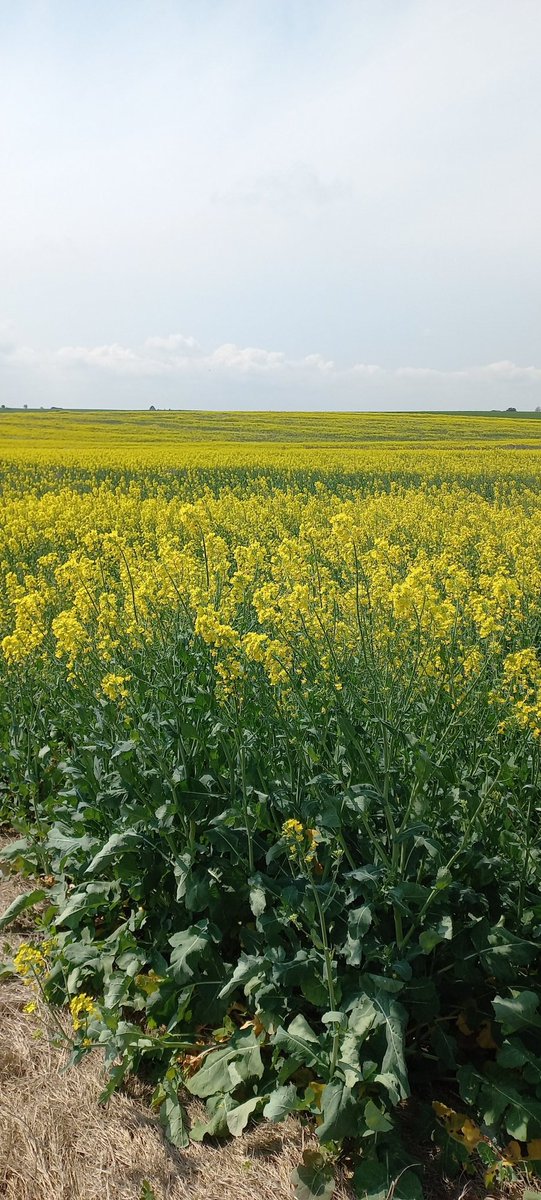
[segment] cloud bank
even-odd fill
[[[192,336],[179,333],[149,336],[138,345],[129,346],[115,342],[101,345],[67,345],[43,351],[19,341],[7,325],[0,333],[0,384],[5,405],[67,405],[75,407],[169,407],[337,409],[495,408],[513,406],[519,409],[532,409],[541,403],[541,366],[517,364],[508,360],[447,370],[421,365],[388,366],[361,362],[340,364],[318,352],[299,357],[289,356],[285,351],[225,342],[209,350]]]

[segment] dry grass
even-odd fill
[[[146,1180],[156,1200],[291,1200],[290,1174],[302,1154],[303,1131],[293,1119],[279,1126],[256,1125],[241,1137],[222,1144],[191,1145],[186,1151],[177,1151],[166,1143],[157,1118],[150,1112],[146,1091],[133,1080],[129,1094],[115,1094],[105,1109],[98,1103],[104,1080],[100,1056],[90,1054],[78,1068],[66,1069],[67,1050],[55,1033],[48,1010],[40,1009],[30,1017],[22,1011],[29,994],[21,982],[11,979],[0,984],[0,1196],[8,1200],[144,1200]],[[426,1192],[435,1200],[479,1200],[486,1192],[461,1181],[446,1190],[435,1175]],[[26,886],[10,876],[0,878],[0,913]],[[29,918],[9,928],[9,943],[12,948],[29,933]],[[351,1194],[344,1180],[336,1189],[334,1200],[350,1200]],[[193,1117],[201,1115],[196,1102],[189,1105]]]

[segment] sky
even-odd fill
[[[537,0],[76,0],[0,0],[0,404],[34,406],[368,410],[534,407],[541,404],[541,3]]]

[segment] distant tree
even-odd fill
[[[538,405],[535,410],[537,413],[541,413],[541,405]]]
[[[504,411],[509,412],[517,412],[517,409],[514,407],[509,407]]]
[[[150,404],[149,411],[155,412],[156,410],[155,406]]]

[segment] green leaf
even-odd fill
[[[43,900],[48,896],[48,892],[43,889],[36,889],[20,895],[9,905],[0,918],[0,929],[4,928],[24,911],[32,907]]]
[[[534,1138],[541,1129],[541,1101],[527,1095],[518,1095],[516,1101],[510,1105],[506,1112],[505,1119],[506,1128],[511,1137],[519,1141],[527,1141]]]
[[[305,1151],[303,1155],[303,1162],[292,1172],[291,1179],[295,1200],[330,1200],[334,1192],[335,1182],[332,1167],[321,1154],[314,1151]]]
[[[263,1117],[268,1120],[275,1122],[281,1121],[289,1114],[297,1109],[299,1102],[297,1090],[295,1084],[289,1084],[277,1088],[271,1095],[263,1110]]]
[[[405,1057],[404,1042],[404,1032],[407,1020],[407,1013],[403,1006],[395,1000],[393,996],[385,991],[378,989],[373,998],[374,1006],[379,1010],[385,1022],[387,1048],[381,1064],[381,1070],[383,1074],[389,1073],[395,1076],[398,1089],[401,1099],[406,1099],[410,1093]]]
[[[183,1149],[189,1145],[190,1139],[187,1131],[185,1111],[178,1097],[178,1085],[176,1080],[170,1080],[166,1077],[162,1084],[165,1096],[159,1111],[160,1121],[167,1139],[175,1146]]]
[[[368,1128],[374,1132],[387,1132],[393,1128],[393,1123],[385,1112],[378,1108],[370,1098],[366,1104],[364,1110],[364,1117]]]
[[[245,954],[243,951],[231,976],[218,994],[219,999],[226,998],[243,985],[246,996],[264,979],[263,959],[259,956]]]
[[[203,1098],[210,1097],[218,1093],[230,1093],[242,1082],[246,1082],[255,1078],[261,1078],[264,1068],[258,1041],[252,1030],[245,1033],[240,1033],[227,1044],[209,1053],[200,1069],[186,1083],[187,1090],[192,1094]]]
[[[73,892],[65,906],[56,918],[56,924],[60,925],[66,922],[71,917],[93,911],[109,903],[112,890],[118,887],[118,883],[102,882],[84,885]]]
[[[295,1060],[308,1066],[325,1063],[327,1057],[320,1053],[320,1040],[311,1028],[306,1020],[302,1015],[298,1015],[290,1024],[287,1030],[281,1026],[279,1026],[271,1042],[290,1054]]]
[[[453,926],[451,917],[448,915],[442,917],[436,926],[425,930],[419,935],[419,943],[424,954],[429,954],[439,944],[445,940],[451,940],[453,935]]]
[[[257,919],[264,911],[266,907],[266,893],[261,874],[257,874],[248,881],[250,889],[249,894],[250,905],[252,912]]]
[[[191,1129],[190,1135],[192,1141],[202,1141],[205,1136],[220,1137],[227,1136],[229,1132],[227,1121],[227,1114],[238,1105],[229,1094],[212,1096],[207,1103],[207,1112],[210,1120],[195,1123]]]
[[[186,892],[186,886],[192,865],[192,855],[187,852],[183,854],[179,854],[173,862],[173,872],[177,883],[176,898],[178,901],[182,900]]]
[[[363,994],[360,998],[356,999],[351,1008],[348,1024],[349,1030],[356,1035],[359,1039],[363,1040],[372,1028],[383,1021],[384,1017],[380,1007],[376,1007],[374,1001],[370,996]]]
[[[363,1161],[354,1169],[353,1184],[355,1195],[360,1200],[388,1200],[390,1189],[394,1181],[389,1176],[386,1165],[373,1161]]]
[[[205,1058],[201,1067],[186,1083],[187,1090],[192,1094],[202,1098],[209,1097],[218,1093],[224,1093],[233,1091],[236,1084],[232,1082],[228,1067],[234,1056],[234,1051],[227,1045],[210,1052]]]
[[[483,953],[484,962],[488,973],[499,979],[512,983],[516,976],[516,968],[520,966],[528,966],[537,956],[539,952],[539,943],[517,936],[503,926],[499,925],[492,928],[488,936],[488,946]]]
[[[226,1116],[227,1127],[232,1136],[237,1137],[241,1135],[254,1111],[262,1102],[262,1098],[258,1096],[254,1096],[236,1107],[229,1110]]]
[[[510,997],[504,997],[496,996],[492,1003],[497,1021],[501,1024],[502,1030],[505,1034],[513,1033],[525,1029],[541,1029],[541,1016],[537,1011],[539,1004],[539,995],[532,991],[527,990],[520,992],[513,992]]]
[[[184,984],[192,978],[194,973],[193,961],[200,957],[211,941],[209,930],[209,922],[205,919],[196,924],[176,933],[168,940],[173,949],[170,961],[172,973],[177,983]]]
[[[0,861],[12,862],[24,856],[24,852],[29,849],[29,838],[21,838],[10,842],[0,849]]]
[[[344,949],[344,954],[347,962],[353,966],[359,966],[362,960],[362,941],[372,922],[372,913],[370,907],[366,904],[358,908],[351,911],[348,918],[348,931],[347,938]]]
[[[520,1038],[516,1037],[511,1041],[506,1039],[497,1054],[497,1061],[500,1066],[512,1070],[526,1068],[522,1076],[529,1082],[533,1082],[537,1085],[541,1085],[541,1059],[528,1050]]]
[[[340,1140],[346,1137],[355,1135],[358,1131],[359,1125],[359,1106],[350,1087],[338,1080],[326,1085],[322,1094],[322,1102],[323,1120],[317,1129],[317,1136],[321,1142]]]
[[[156,1193],[147,1179],[142,1181],[141,1190],[139,1200],[157,1200]]]
[[[409,1167],[401,1170],[392,1169],[390,1165],[369,1160],[360,1162],[355,1171],[353,1178],[353,1185],[356,1197],[360,1200],[391,1200],[423,1200],[423,1192],[419,1178],[413,1169]]]
[[[95,874],[98,869],[102,870],[105,866],[116,862],[124,850],[133,851],[139,848],[141,841],[141,835],[134,830],[125,830],[127,831],[112,834],[104,845],[93,858],[86,870],[86,875]]]
[[[46,845],[48,849],[55,849],[61,851],[61,860],[70,859],[74,854],[78,856],[91,850],[98,844],[98,839],[87,834],[81,834],[80,836],[68,835],[63,832],[58,826],[54,826],[49,832],[47,838]]]

